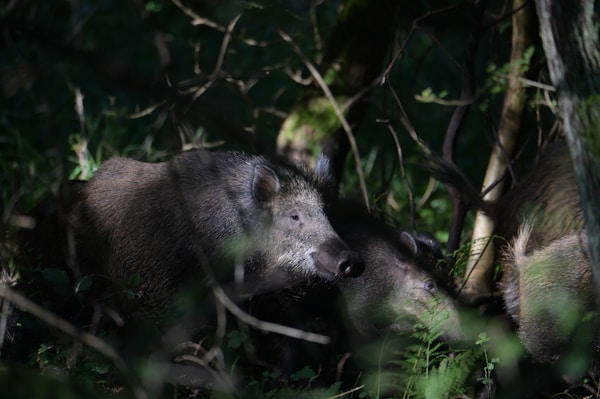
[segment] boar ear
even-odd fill
[[[332,171],[331,162],[328,156],[322,153],[318,157],[314,169],[314,173],[317,178],[318,182],[323,186],[327,186],[334,187],[336,183],[335,178]]]
[[[276,173],[269,167],[265,165],[255,165],[252,181],[252,196],[260,203],[265,203],[271,200],[274,195],[279,191],[280,185],[279,179]]]
[[[414,237],[409,233],[405,231],[404,231],[400,234],[400,238],[401,242],[405,244],[409,250],[411,250],[413,255],[417,255],[418,253],[418,246],[416,241]]]

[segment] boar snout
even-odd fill
[[[362,258],[358,253],[351,250],[342,242],[338,240],[332,239],[322,244],[321,244],[316,252],[312,254],[314,260],[317,267],[322,270],[325,270],[337,276],[350,277],[356,277],[362,274],[364,270],[364,262]]]
[[[338,273],[344,276],[351,277],[355,277],[359,276],[363,273],[364,269],[364,262],[361,256],[357,253],[350,250],[345,250],[340,253],[338,264]]]

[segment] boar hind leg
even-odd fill
[[[573,337],[587,341],[591,340],[590,332],[584,321],[595,308],[589,259],[587,237],[585,231],[569,234],[529,253],[525,252],[531,229],[526,223],[521,229],[513,245],[507,253],[502,284],[508,312],[518,326],[518,334],[525,348],[535,360],[553,363],[565,348],[575,341]]]

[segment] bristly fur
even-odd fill
[[[519,321],[519,291],[520,271],[518,265],[523,265],[527,246],[532,229],[531,223],[527,222],[522,225],[517,235],[511,244],[508,244],[501,255],[503,267],[504,277],[500,284],[501,289],[504,294],[504,299],[508,314],[513,315],[513,319],[518,325]]]
[[[92,266],[90,272],[106,274],[115,284],[130,281],[132,275],[140,274],[140,283],[133,288],[139,301],[150,312],[163,308],[177,288],[201,271],[201,264],[208,263],[219,279],[228,274],[233,263],[248,264],[254,273],[268,275],[270,270],[282,269],[297,276],[319,275],[326,278],[336,274],[339,264],[335,254],[350,250],[335,233],[324,212],[325,202],[323,191],[330,183],[331,175],[327,170],[327,160],[322,160],[316,171],[275,162],[261,156],[252,156],[237,152],[218,152],[194,151],[181,154],[167,162],[151,164],[124,158],[113,158],[104,163],[96,174],[85,186],[80,200],[74,206],[80,263]],[[325,250],[335,251],[333,256],[320,256],[318,265],[315,255]],[[331,264],[322,265],[322,259]]]

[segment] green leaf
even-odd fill
[[[96,366],[91,369],[91,371],[95,372],[102,375],[106,374],[110,370],[110,366],[107,364],[97,364]]]
[[[316,375],[314,371],[308,366],[305,366],[304,368],[291,375],[291,377],[290,377],[292,381],[297,381],[307,379],[311,379],[315,377]]]
[[[229,348],[236,349],[240,347],[242,343],[242,335],[239,330],[235,330],[230,332],[227,334],[228,342],[227,340],[227,345]]]

